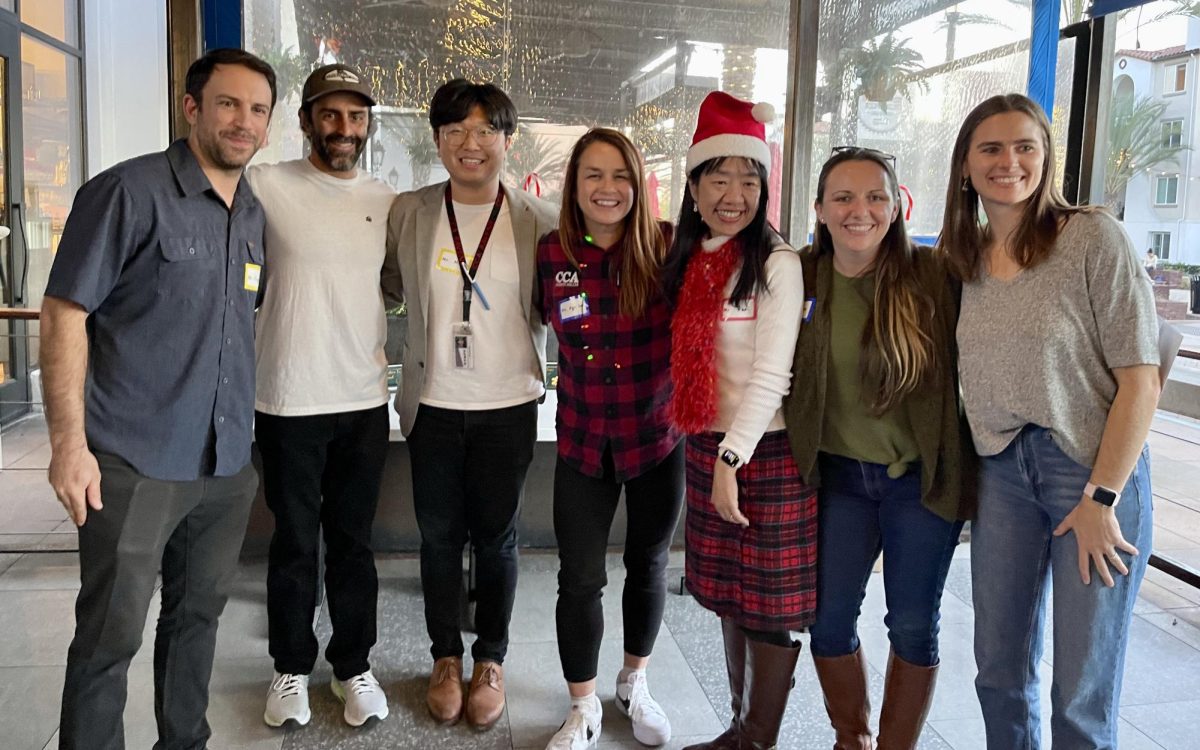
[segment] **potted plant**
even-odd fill
[[[858,91],[866,100],[884,105],[894,99],[898,93],[909,97],[906,85],[913,75],[924,70],[922,54],[908,46],[910,38],[897,39],[892,31],[879,38],[870,40],[852,55],[852,65],[859,79]],[[928,85],[923,81],[917,82],[924,90]]]

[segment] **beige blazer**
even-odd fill
[[[430,277],[434,264],[434,241],[443,210],[446,182],[397,195],[389,214],[387,230],[387,251],[381,277],[382,290],[389,308],[407,300],[407,334],[402,359],[402,375],[394,406],[399,415],[402,434],[406,436],[411,432],[424,385]],[[558,209],[550,203],[502,185],[508,205],[513,229],[520,278],[521,300],[535,354],[529,362],[530,371],[539,379],[544,379],[546,329],[539,312],[534,309],[533,296],[536,285],[536,255],[538,239],[558,225]]]

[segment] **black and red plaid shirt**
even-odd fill
[[[559,342],[556,422],[558,454],[566,463],[587,476],[604,477],[604,452],[610,449],[616,481],[623,482],[640,475],[660,463],[676,446],[681,436],[671,427],[668,415],[671,387],[669,364],[671,347],[670,312],[664,298],[656,298],[642,317],[635,319],[619,313],[618,290],[610,264],[620,262],[616,256],[580,238],[573,248],[578,269],[565,256],[556,231],[543,236],[537,248],[541,306],[544,320],[552,325]],[[563,322],[563,311],[584,294],[589,314]],[[669,239],[670,225],[663,223],[663,230]]]

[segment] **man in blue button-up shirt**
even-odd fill
[[[155,711],[161,748],[202,748],[211,734],[205,717],[218,618],[225,604],[258,478],[249,461],[254,391],[254,309],[263,278],[263,212],[241,175],[243,167],[263,144],[275,98],[275,76],[269,65],[242,50],[216,50],[194,62],[187,75],[184,109],[192,132],[163,151],[124,162],[91,179],[77,194],[51,273],[42,310],[42,366],[51,443],[50,484],[79,529],[81,588],[76,605],[76,632],[68,653],[60,732],[60,748],[123,748],[127,666],[137,651],[159,567],[162,573],[162,602],[154,648]]]

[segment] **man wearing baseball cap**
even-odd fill
[[[309,722],[308,680],[320,648],[312,626],[318,600],[319,534],[325,539],[325,578],[332,632],[325,654],[333,669],[332,692],[345,703],[344,720],[353,727],[388,716],[385,694],[369,667],[369,653],[376,640],[377,576],[370,541],[389,435],[385,315],[379,280],[385,252],[386,219],[394,196],[390,188],[356,167],[372,128],[371,107],[377,102],[358,70],[336,63],[314,70],[303,86],[299,122],[311,146],[308,158],[252,168],[246,174],[267,216],[266,245],[273,267],[257,317],[255,435],[261,455],[264,492],[275,521],[267,575],[269,643],[275,674],[268,691],[264,719],[269,726]]]

